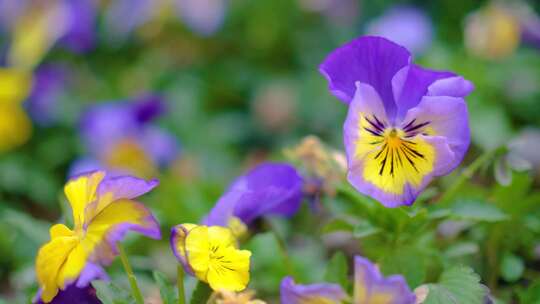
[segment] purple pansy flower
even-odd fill
[[[368,260],[357,255],[354,260],[354,298],[353,303],[363,303],[367,304],[374,303],[403,304],[411,304],[415,303],[415,295],[409,288],[404,278],[400,275],[393,275],[385,278],[381,274],[377,267]]]
[[[316,303],[339,304],[348,297],[347,295],[339,285],[335,284],[324,283],[305,285],[296,284],[292,277],[286,277],[281,281],[280,291],[281,303],[293,304]]]
[[[35,122],[41,125],[47,125],[55,120],[59,109],[57,108],[58,100],[62,93],[68,76],[65,68],[55,65],[46,65],[48,66],[39,67],[34,74],[34,82],[31,94],[27,100],[25,105],[30,115]]]
[[[66,1],[68,13],[69,25],[66,30],[66,32],[60,40],[60,43],[64,45],[73,52],[81,53],[87,51],[93,47],[95,43],[96,23],[96,3],[92,0],[70,0]]]
[[[108,169],[117,174],[131,173],[143,177],[151,177],[156,175],[157,168],[166,166],[177,158],[179,150],[178,144],[174,136],[150,124],[152,120],[164,112],[164,103],[160,97],[152,95],[142,97],[130,102],[105,103],[90,108],[83,116],[81,120],[81,135],[89,152],[90,156],[79,160],[72,166],[71,175],[98,169]]]
[[[297,212],[301,204],[303,183],[302,179],[294,167],[283,163],[264,163],[259,165],[246,174],[235,180],[228,190],[219,200],[214,207],[203,221],[204,225],[213,225],[228,226],[229,220],[233,217],[239,218],[244,224],[248,225],[258,218],[267,215],[273,215],[290,216]]]
[[[467,150],[470,142],[467,107],[464,99],[473,89],[472,83],[451,72],[436,71],[425,69],[412,63],[410,53],[404,48],[386,39],[379,37],[366,36],[356,39],[332,52],[321,65],[320,71],[328,79],[331,92],[349,106],[347,118],[344,124],[344,140],[348,163],[348,181],[359,191],[376,199],[388,207],[412,204],[418,195],[434,177],[447,174],[459,165]]]
[[[402,6],[398,6],[392,8],[386,12],[380,17],[370,22],[367,26],[367,33],[370,35],[381,36],[397,43],[405,47],[415,54],[419,54],[426,50],[431,45],[433,33],[433,26],[428,16],[421,10],[414,7]]]
[[[409,288],[404,278],[399,275],[390,276],[386,278],[382,276],[377,267],[368,260],[357,255],[354,260],[354,294],[352,303],[371,304],[379,303],[394,304],[411,304],[415,303],[416,298],[413,292]],[[289,304],[318,303],[343,303],[348,297],[341,287],[335,284],[323,283],[304,285],[295,284],[292,278],[286,276],[281,283],[281,302]]]

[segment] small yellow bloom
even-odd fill
[[[521,29],[519,21],[515,13],[508,7],[497,3],[493,3],[470,16],[467,20],[465,31],[465,44],[469,51],[475,55],[490,59],[498,59],[506,57],[512,54],[517,48],[520,42]]]
[[[219,291],[223,290],[236,291],[240,291],[246,288],[250,277],[249,273],[251,252],[246,250],[238,250],[237,243],[232,231],[228,228],[217,226],[208,226],[189,224],[183,224],[172,228],[171,245],[172,249],[177,258],[183,265],[186,271],[194,275],[200,280],[208,283],[213,290]]]
[[[8,61],[10,65],[29,70],[35,68],[54,44],[66,31],[70,22],[68,8],[60,1],[41,5],[34,5],[22,16],[15,26],[13,36],[13,40],[8,57]]]
[[[31,74],[15,69],[0,68],[0,153],[9,150],[26,142],[29,138],[31,134],[31,123],[29,118],[21,105],[22,101],[26,98],[29,93],[31,86]]]

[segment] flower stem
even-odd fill
[[[442,195],[439,200],[441,205],[448,204],[451,200],[465,183],[481,168],[489,161],[501,153],[503,153],[507,149],[504,147],[499,148],[487,151],[482,154],[476,159],[467,167],[465,168],[454,182]]]
[[[137,304],[144,304],[144,302],[142,294],[138,286],[137,281],[130,264],[127,256],[123,247],[119,244],[118,243],[118,247],[120,255],[121,260],[125,271],[128,277],[129,282],[131,287],[133,296],[135,299]]]
[[[178,304],[185,304],[185,297],[184,278],[184,270],[182,265],[178,265],[177,268],[177,279],[178,299]]]

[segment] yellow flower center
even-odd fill
[[[360,115],[355,157],[364,161],[363,178],[386,192],[399,195],[404,193],[406,184],[419,186],[425,176],[433,170],[435,158],[435,149],[419,135],[431,135],[432,131],[429,127],[430,122],[420,122],[415,119],[400,127],[393,126],[383,121],[374,115]]]

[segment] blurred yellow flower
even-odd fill
[[[499,4],[493,3],[468,17],[465,29],[465,45],[470,52],[477,56],[490,59],[496,59],[503,58],[512,54],[517,48],[520,42],[521,30],[519,20],[511,9]]]
[[[251,252],[246,250],[239,250],[237,247],[237,242],[232,232],[229,228],[218,226],[207,226],[191,224],[183,224],[172,228],[171,245],[172,249],[176,257],[183,265],[187,272],[194,275],[200,280],[208,283],[213,290],[218,291],[224,290],[233,291],[240,291],[245,289],[249,281],[250,277],[249,273]]]
[[[25,143],[29,138],[31,134],[31,122],[21,105],[22,101],[27,97],[31,87],[31,74],[15,69],[0,68],[0,153],[4,152]]]
[[[254,291],[250,290],[238,293],[234,292],[223,290],[213,294],[212,298],[210,299],[209,303],[214,304],[266,304],[266,302],[257,299],[253,299],[255,295]]]
[[[32,5],[28,11],[19,19],[14,28],[12,44],[8,56],[8,61],[10,65],[29,70],[33,69],[42,59],[57,40],[64,34],[68,27],[70,22],[68,9],[63,1],[47,1],[41,4]]]

